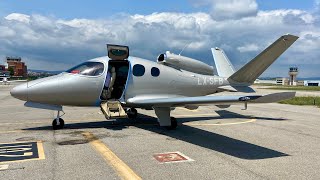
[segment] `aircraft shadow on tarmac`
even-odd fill
[[[133,126],[146,130],[160,134],[165,135],[172,138],[183,141],[209,149],[232,156],[243,159],[254,160],[288,156],[290,155],[281,152],[247,142],[229,137],[204,130],[183,124],[181,124],[185,122],[205,120],[215,119],[236,118],[243,118],[247,119],[249,118],[273,120],[280,120],[262,117],[257,117],[245,116],[235,113],[223,110],[224,111],[217,111],[218,114],[221,114],[220,117],[203,117],[181,118],[177,118],[179,125],[177,129],[170,131],[165,129],[158,126],[156,118],[151,116],[140,114],[136,120],[122,119],[116,119],[112,121],[101,121],[77,123],[67,123],[65,129],[77,129],[100,128],[104,128],[114,130],[120,130]],[[52,130],[52,126],[46,126],[42,127],[38,127],[25,129],[26,130]]]
[[[218,115],[219,113],[219,117],[216,118],[220,119],[235,118],[243,118],[250,119],[265,120],[282,121],[286,120],[288,119],[280,118],[273,118],[265,117],[253,116],[240,114],[233,112],[225,110],[217,110],[219,111],[215,111]]]

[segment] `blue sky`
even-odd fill
[[[202,60],[209,64],[213,64],[210,48],[217,46],[222,47],[226,52],[234,65],[238,68],[251,59],[273,41],[283,34],[290,33],[301,36],[298,42],[267,71],[263,76],[285,76],[289,66],[298,65],[303,71],[301,76],[320,76],[318,72],[320,65],[319,59],[320,55],[319,49],[320,43],[320,11],[319,0],[283,0],[279,1],[273,0],[174,0],[151,1],[143,0],[120,0],[114,1],[92,0],[79,1],[73,0],[27,0],[1,0],[0,5],[0,58],[10,55],[18,55],[23,57],[27,62],[30,68],[36,69],[59,70],[65,69],[87,59],[105,55],[105,43],[127,44],[131,46],[133,55],[153,60],[158,54],[168,50],[178,53],[188,42],[192,44],[184,51],[185,55]]]
[[[44,1],[40,0],[27,0],[29,1],[18,0],[8,1],[10,0],[0,2],[0,6],[4,7],[4,12],[8,14],[8,13],[17,12],[29,14],[36,13],[36,14],[51,15],[61,18],[105,18],[113,15],[118,13],[137,14],[149,14],[155,12],[162,12],[166,11],[175,12],[191,12],[195,9],[192,5],[183,0],[177,0],[171,1],[167,0],[159,1],[152,1],[152,3],[147,0],[140,0],[136,1],[124,0],[111,1],[97,0],[86,0],[82,1],[72,0],[64,1],[66,0],[48,0]]]
[[[1,14],[8,14],[17,12],[27,14],[36,14],[49,15],[61,18],[65,18],[69,19],[74,18],[105,18],[118,13],[137,14],[150,14],[154,12],[182,12],[187,13],[201,11],[207,11],[208,7],[198,7],[193,5],[190,0],[163,0],[159,1],[141,0],[118,0],[114,1],[96,0],[85,0],[81,1],[75,0],[26,0],[3,0],[0,2]],[[296,9],[311,10],[314,6],[314,1],[310,0],[303,1],[299,0],[258,0],[259,9],[263,10],[282,9]]]

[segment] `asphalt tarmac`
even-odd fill
[[[66,123],[65,129],[53,131],[51,125],[55,112],[44,110],[27,108],[23,106],[24,102],[15,99],[10,96],[9,91],[13,86],[0,86],[0,179],[6,180],[13,179],[174,179],[320,179],[320,109],[312,106],[307,107],[277,104],[261,104],[249,105],[245,112],[242,105],[234,105],[226,109],[220,109],[214,106],[202,107],[194,111],[178,108],[172,112],[172,116],[176,117],[179,125],[176,130],[168,131],[158,126],[153,111],[138,110],[139,116],[135,121],[127,119],[106,120],[98,108],[88,108],[64,107],[65,114],[63,118]]]

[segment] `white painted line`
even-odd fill
[[[3,170],[4,170],[8,169],[9,165],[0,165],[0,171]]]

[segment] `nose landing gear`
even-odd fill
[[[64,125],[64,121],[61,117],[65,114],[62,110],[63,114],[61,115],[60,116],[60,111],[58,111],[57,116],[58,117],[54,119],[52,123],[52,126],[53,130],[63,129]]]

